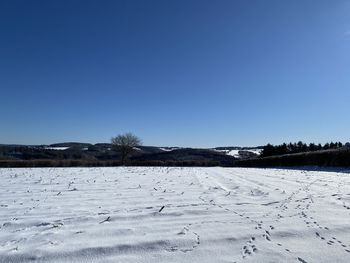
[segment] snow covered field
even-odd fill
[[[124,167],[120,168],[70,168],[0,169],[1,186],[0,191],[0,262],[212,262],[350,262],[350,174],[327,172],[316,172],[292,170],[223,168],[158,168]]]
[[[263,150],[259,148],[252,149],[248,149],[242,148],[243,149],[227,150],[222,150],[214,149],[214,151],[219,152],[221,152],[234,157],[236,158],[240,158],[242,157],[240,153],[241,152],[249,152],[253,153],[257,155],[259,155],[261,154]]]

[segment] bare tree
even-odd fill
[[[113,148],[121,153],[121,161],[124,166],[125,164],[127,159],[130,154],[130,153],[134,151],[134,147],[142,145],[142,142],[140,138],[129,132],[130,133],[121,134],[111,138],[111,142],[113,146]]]

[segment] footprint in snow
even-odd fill
[[[251,256],[258,252],[258,249],[254,243],[255,239],[256,241],[255,237],[251,237],[242,248],[242,257],[243,259],[247,257],[247,256]]]

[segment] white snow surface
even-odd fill
[[[232,157],[239,158],[240,156],[238,152],[241,150],[222,150],[214,149],[214,151],[223,153],[227,155],[234,156]]]
[[[261,154],[263,150],[258,148],[256,149],[250,149],[246,151],[252,152],[258,155],[260,155]]]
[[[45,147],[45,149],[52,150],[66,150],[70,148],[71,147]]]
[[[182,149],[179,147],[163,147],[159,148],[160,150],[165,151],[171,151],[179,149]]]
[[[0,191],[0,262],[196,262],[349,262],[350,254],[350,175],[345,173],[272,169],[222,168],[119,167],[115,168],[52,168],[0,169],[1,184]]]
[[[241,157],[240,156],[239,151],[242,151],[240,150],[230,150],[225,153],[228,155],[233,156],[237,158]]]
[[[245,151],[254,153],[258,155],[260,155],[262,151],[262,149],[256,148],[252,149],[244,149],[228,150],[219,150],[215,149],[215,151],[220,152],[222,152],[228,155],[232,156],[236,158],[240,158],[241,157],[239,153],[241,151]]]

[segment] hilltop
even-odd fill
[[[46,166],[50,166],[49,161],[54,163],[68,161],[80,162],[86,165],[86,163],[100,165],[99,162],[110,165],[117,165],[120,157],[119,153],[115,151],[110,143],[98,143],[94,144],[78,142],[64,142],[47,145],[0,145],[0,159],[2,163],[27,162],[35,163],[39,161]],[[225,166],[232,166],[235,160],[257,157],[262,149],[262,147],[233,147],[197,148],[177,147],[141,146],[135,147],[130,157],[130,162],[136,165],[171,165],[212,166],[216,165]]]

